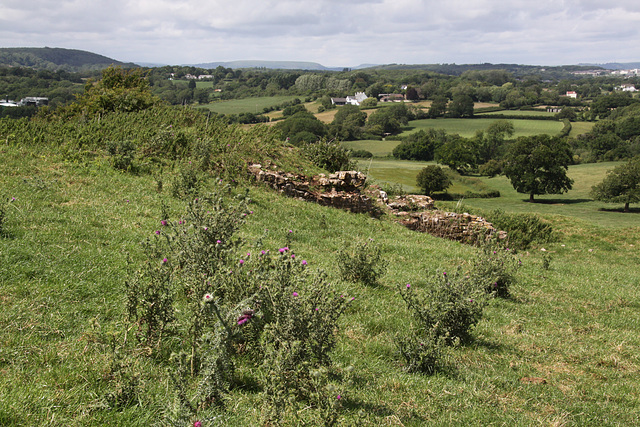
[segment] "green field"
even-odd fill
[[[433,128],[438,129],[443,129],[450,134],[458,134],[464,137],[473,137],[478,130],[484,130],[496,119],[456,119],[441,118],[437,119],[429,119],[417,120],[409,122],[409,126],[404,129],[400,136],[408,135],[423,129]],[[563,126],[562,122],[544,120],[524,120],[510,120],[514,126],[514,138],[521,136],[529,136],[541,134],[549,134],[553,135],[557,134],[562,130]]]
[[[598,184],[606,176],[606,172],[614,168],[619,163],[613,162],[586,164],[569,166],[568,176],[574,180],[573,189],[564,194],[535,196],[539,203],[527,203],[528,195],[517,193],[513,188],[507,178],[502,176],[493,178],[477,177],[490,188],[500,191],[502,197],[490,199],[464,199],[464,204],[473,208],[488,210],[499,208],[509,212],[533,212],[545,215],[559,215],[575,217],[595,225],[603,225],[609,227],[640,227],[640,217],[636,214],[627,214],[610,211],[623,206],[593,201],[589,195],[592,186]],[[420,190],[415,185],[416,176],[421,169],[432,162],[420,162],[380,159],[374,159],[373,161],[363,160],[359,161],[359,168],[364,172],[368,172],[370,177],[375,180],[392,184],[400,184],[407,192],[416,192]],[[449,188],[451,193],[464,193],[467,189],[459,183]]]
[[[250,113],[257,114],[262,113],[264,108],[275,106],[300,97],[292,96],[275,96],[273,97],[264,97],[248,98],[233,100],[226,100],[198,106],[198,108],[203,108],[221,114],[233,114]]]
[[[552,117],[557,113],[548,112],[544,110],[502,110],[500,111],[489,112],[483,113],[477,113],[474,115],[479,116],[506,115],[513,116],[523,116]]]
[[[376,157],[386,157],[391,155],[393,150],[401,141],[384,140],[386,141],[372,140],[360,140],[358,141],[348,141],[342,142],[342,145],[347,148],[353,150],[365,150],[370,152]]]
[[[571,122],[571,124],[572,128],[570,134],[569,132],[569,137],[574,138],[578,136],[579,135],[588,133],[593,127],[595,124],[595,122]]]

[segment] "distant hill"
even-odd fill
[[[276,61],[254,60],[239,60],[237,61],[201,63],[199,64],[189,64],[187,65],[208,69],[212,69],[221,66],[234,69],[247,68],[263,68],[274,69],[297,70],[326,71],[341,71],[344,69],[340,67],[326,67],[318,63],[313,62],[295,61]]]
[[[631,62],[629,63],[615,63],[593,64],[579,64],[585,66],[595,66],[611,70],[615,70],[634,69],[640,68],[640,62]]]
[[[72,72],[101,70],[110,66],[110,65],[121,66],[125,68],[136,67],[138,65],[131,63],[124,63],[108,57],[86,51],[72,49],[43,47],[45,48],[0,48],[0,66],[5,66],[28,67],[38,69],[45,69],[54,71],[61,70]]]

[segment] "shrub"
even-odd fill
[[[551,225],[545,222],[538,216],[534,214],[520,213],[506,213],[501,210],[493,210],[487,217],[492,223],[496,229],[502,230],[507,232],[507,246],[513,249],[525,249],[529,247],[534,243],[544,243],[552,241],[555,239],[554,233]]]
[[[306,144],[303,148],[303,154],[307,157],[317,166],[325,169],[331,172],[353,169],[355,167],[349,158],[349,152],[337,142],[333,140],[321,140],[314,143]]]
[[[444,354],[444,347],[469,341],[471,336],[471,329],[478,323],[481,318],[486,299],[484,291],[476,281],[470,276],[464,276],[458,271],[451,273],[443,272],[437,274],[429,279],[424,290],[418,289],[416,285],[407,284],[401,286],[400,293],[410,312],[410,318],[415,319],[416,323],[412,323],[408,337],[396,337],[396,344],[405,360],[407,370],[414,372],[432,373],[436,368]]]
[[[346,248],[339,251],[337,257],[337,264],[341,279],[353,283],[361,283],[365,285],[374,286],[379,284],[379,280],[386,272],[389,264],[383,259],[381,251],[379,247],[372,244],[372,240],[368,240],[370,241],[357,244],[352,252],[347,250]]]
[[[351,150],[349,153],[351,157],[358,158],[372,158],[373,154],[369,151],[365,150]]]
[[[508,297],[510,293],[510,287],[515,281],[515,272],[519,264],[511,249],[500,246],[495,240],[488,240],[481,244],[481,248],[473,262],[470,274],[471,278],[475,282],[488,293],[500,297]]]
[[[107,149],[111,157],[111,163],[114,168],[117,169],[134,173],[137,173],[139,169],[135,161],[136,149],[136,145],[133,141],[125,140],[126,141],[108,142]]]

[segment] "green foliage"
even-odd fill
[[[323,139],[316,142],[306,144],[302,150],[303,154],[313,162],[317,166],[332,172],[343,170],[351,170],[354,166],[349,157],[349,151],[334,140],[329,140]]]
[[[138,165],[136,163],[136,144],[132,141],[113,141],[108,144],[107,149],[111,157],[111,163],[114,168],[117,169],[133,173],[137,173],[139,169]]]
[[[442,339],[449,345],[455,345],[459,343],[470,342],[472,329],[482,318],[483,309],[486,303],[485,291],[483,287],[484,282],[477,283],[473,276],[465,275],[459,270],[452,272],[441,272],[431,276],[425,285],[406,284],[400,287],[400,293],[413,317],[418,323],[415,329],[417,335],[426,339]]]
[[[362,242],[355,245],[352,249],[344,248],[338,252],[337,259],[337,265],[341,279],[353,283],[360,283],[369,286],[374,286],[379,285],[381,278],[386,274],[388,267],[388,262],[384,259],[381,249],[370,240],[367,242]]]
[[[452,181],[442,168],[436,165],[431,165],[422,169],[418,174],[416,179],[416,183],[421,189],[423,193],[428,196],[432,195],[435,191],[445,191],[452,183]]]
[[[472,280],[482,288],[489,294],[504,298],[510,296],[510,287],[516,281],[515,277],[515,273],[520,262],[514,255],[512,250],[501,245],[493,239],[480,242],[480,250],[473,261],[470,275]]]
[[[327,134],[327,129],[326,125],[316,118],[313,114],[306,112],[299,112],[288,117],[283,121],[279,122],[275,125],[275,129],[280,132],[283,138],[289,138],[291,142],[296,141],[301,142],[305,139],[295,139],[298,134],[303,132],[307,135],[309,133],[315,135],[318,140],[320,138]]]
[[[75,116],[83,115],[93,116],[111,112],[133,112],[148,109],[160,101],[150,93],[148,82],[142,70],[138,69],[132,70],[110,67],[102,71],[102,79],[96,83],[89,81],[85,86],[85,92],[78,98],[76,102],[62,109],[62,115]]]
[[[332,122],[329,127],[329,134],[332,136],[341,140],[354,140],[358,139],[362,136],[363,128],[367,119],[367,115],[356,106],[352,105],[345,105],[339,108]]]
[[[512,249],[528,249],[534,242],[539,244],[551,242],[556,239],[551,225],[547,222],[542,220],[538,215],[527,213],[507,213],[501,210],[494,210],[487,215],[487,219],[493,224],[496,229],[507,232],[508,246]]]
[[[364,150],[351,150],[349,151],[349,155],[350,157],[359,158],[371,158],[375,156],[370,151]]]
[[[3,197],[0,197],[0,237],[4,237],[7,233],[6,228],[6,218],[8,204],[14,200]]]
[[[624,208],[625,212],[629,212],[629,204],[639,202],[640,200],[640,156],[632,159],[608,172],[606,177],[602,182],[597,185],[592,187],[591,194],[594,199],[611,203],[624,203]]]
[[[565,192],[572,188],[573,181],[567,177],[567,168],[572,162],[572,155],[570,147],[565,140],[544,135],[540,135],[533,137],[519,137],[516,142],[509,146],[507,155],[505,159],[504,173],[510,180],[515,190],[521,193],[530,194],[530,199],[533,203],[535,194],[556,194]]]
[[[492,159],[479,166],[478,171],[480,175],[487,176],[490,178],[492,178],[503,173],[503,161]]]
[[[422,129],[414,133],[402,138],[402,142],[393,149],[393,156],[398,159],[407,160],[415,160],[428,161],[433,160],[435,149],[445,143],[447,136],[443,130],[430,128],[426,130]]]
[[[478,146],[473,140],[456,135],[448,135],[444,143],[435,149],[435,160],[439,163],[446,165],[455,170],[462,175],[470,172],[476,168],[478,156]]]

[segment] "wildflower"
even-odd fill
[[[261,253],[263,255],[267,254],[266,253],[265,250],[262,250]]]
[[[296,297],[299,295],[297,292],[293,292],[293,296]]]
[[[168,261],[169,260],[165,257],[164,259],[163,257],[162,263],[167,263]]]
[[[319,308],[315,308],[315,311],[319,311]]]
[[[250,309],[245,309],[247,310],[243,310],[242,314],[238,319],[236,324],[241,325],[247,322],[253,317],[254,313],[254,311]]]
[[[288,230],[288,233],[292,233],[293,231],[292,230]]]
[[[355,297],[353,297],[352,296],[351,301],[354,301],[355,299]]]
[[[303,265],[307,265],[307,261],[306,260],[302,260],[301,264]]]
[[[156,235],[160,235],[161,232],[158,230],[156,230],[155,233]]]
[[[408,282],[406,286],[407,288],[408,290],[411,286]]]
[[[167,226],[167,224],[168,224],[166,220],[161,220],[161,225],[163,226]]]
[[[340,400],[342,398],[341,395],[337,395],[337,399]]]
[[[279,251],[280,253],[284,253],[285,252],[285,248],[280,248]]]
[[[217,240],[216,242],[217,244],[221,244],[223,242],[221,240]]]
[[[292,254],[291,257],[293,259],[295,259],[295,254]]]
[[[15,201],[16,199],[17,198],[13,197],[12,196],[11,201]],[[127,201],[128,203],[128,200]]]
[[[240,259],[239,262],[240,265],[244,264],[244,260],[242,259]]]
[[[208,227],[204,227],[204,231],[208,231]]]
[[[202,427],[202,425],[200,421],[195,421],[193,427]]]
[[[203,296],[203,300],[205,303],[212,302],[213,300],[213,296],[210,294],[208,293]]]
[[[247,257],[250,257],[251,255],[249,251],[247,254]]]

